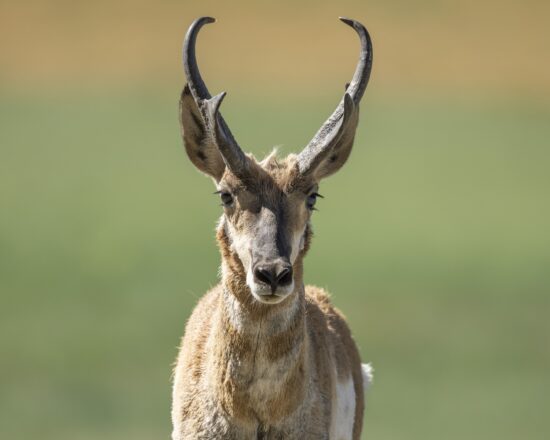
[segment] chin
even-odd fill
[[[253,285],[249,286],[251,290],[253,297],[259,302],[265,304],[278,304],[285,300],[292,293],[294,289],[294,281],[289,285],[284,287],[280,287],[272,294],[271,289],[263,286]]]

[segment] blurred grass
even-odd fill
[[[320,90],[348,81],[352,64],[357,55],[358,45],[353,33],[337,21],[338,16],[347,15],[363,22],[372,34],[375,50],[374,83],[389,90],[412,90],[418,88],[433,90],[515,92],[535,97],[550,97],[550,57],[548,42],[548,20],[550,3],[542,0],[437,0],[388,0],[384,1],[340,0],[263,1],[249,0],[222,2],[215,0],[190,1],[158,0],[97,0],[93,2],[58,0],[0,1],[0,82],[25,91],[29,86],[40,87],[92,84],[98,87],[115,84],[121,87],[155,81],[161,85],[181,78],[180,58],[181,44],[187,26],[199,15],[215,16],[219,21],[203,31],[199,40],[199,61],[210,85],[213,79],[223,79],[224,88],[233,82],[258,88],[284,84],[285,91],[316,96]]]
[[[366,100],[352,158],[343,170],[322,185],[323,199],[314,218],[316,237],[306,263],[306,281],[330,288],[335,302],[347,315],[365,360],[374,361],[376,381],[369,398],[365,432],[371,439],[547,439],[550,433],[547,411],[549,380],[550,233],[548,121],[550,109],[534,102],[405,97],[391,101],[372,93]],[[176,117],[176,92],[164,89],[142,91],[20,94],[3,91],[0,106],[0,433],[2,439],[148,439],[169,437],[170,369],[186,319],[198,297],[215,282],[219,259],[212,232],[219,212],[210,181],[191,168],[181,145]],[[260,95],[249,100],[230,97],[223,112],[243,146],[261,156],[280,142],[285,153],[303,146],[336,104],[335,96],[321,96],[312,101]]]
[[[223,113],[243,146],[261,156],[280,143],[283,154],[303,147],[334,107],[357,54],[357,43],[334,18],[344,14],[362,20],[372,33],[376,47],[374,77],[362,107],[362,119],[352,159],[341,172],[322,185],[323,198],[314,219],[316,238],[306,262],[306,281],[330,288],[335,303],[346,313],[365,360],[374,362],[376,382],[369,396],[365,433],[370,439],[549,439],[548,402],[549,391],[550,223],[549,75],[547,2],[477,1],[301,2],[155,2],[127,0],[81,2],[29,0],[0,2],[0,439],[148,439],[169,437],[170,369],[186,319],[199,296],[216,281],[219,259],[212,232],[219,212],[210,181],[191,168],[181,145],[176,117],[177,90],[181,82],[180,49],[185,26],[198,15],[213,14],[220,21],[201,36],[199,60],[212,91],[229,90]]]

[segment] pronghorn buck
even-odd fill
[[[193,439],[359,439],[363,422],[364,392],[371,379],[370,366],[363,364],[344,317],[331,303],[328,294],[320,288],[303,285],[303,259],[309,247],[312,235],[310,222],[318,194],[319,182],[342,167],[350,154],[358,122],[359,102],[366,88],[372,66],[372,44],[367,30],[357,21],[340,18],[357,32],[361,45],[360,58],[353,77],[340,104],[301,153],[279,160],[273,153],[260,162],[240,149],[218,109],[226,93],[212,97],[202,79],[196,62],[195,49],[197,34],[203,25],[214,22],[213,18],[203,17],[196,20],[189,29],[184,42],[184,65],[187,81],[181,96],[180,113],[184,144],[189,158],[198,169],[214,179],[224,209],[216,232],[222,258],[221,282],[200,300],[187,324],[174,374],[172,417],[173,425],[172,440]]]

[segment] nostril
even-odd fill
[[[291,283],[292,281],[292,267],[289,267],[285,268],[278,274],[277,279],[277,283],[280,285],[287,285]]]
[[[290,265],[277,263],[269,265],[257,266],[253,269],[254,280],[259,283],[269,286],[274,294],[278,286],[287,286],[292,283],[293,277],[292,266]]]
[[[255,269],[254,272],[255,277],[257,281],[270,285],[273,283],[273,279],[272,275],[270,271],[264,268],[260,267]]]

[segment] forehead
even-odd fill
[[[253,225],[260,224],[264,225],[269,224],[285,230],[301,230],[307,221],[309,213],[304,202],[304,198],[310,188],[314,188],[313,184],[300,175],[294,154],[283,159],[279,159],[273,153],[260,162],[249,156],[250,173],[246,180],[239,179],[227,170],[219,184],[220,189],[224,189],[234,193],[239,208],[225,214],[237,230],[246,231]]]
[[[275,153],[272,153],[259,163],[252,155],[248,156],[250,168],[249,176],[245,179],[239,179],[227,170],[220,181],[220,186],[225,187],[236,192],[243,190],[266,196],[273,196],[298,192],[306,192],[314,185],[309,179],[305,179],[299,174],[295,155],[290,155],[282,159],[276,157]]]

